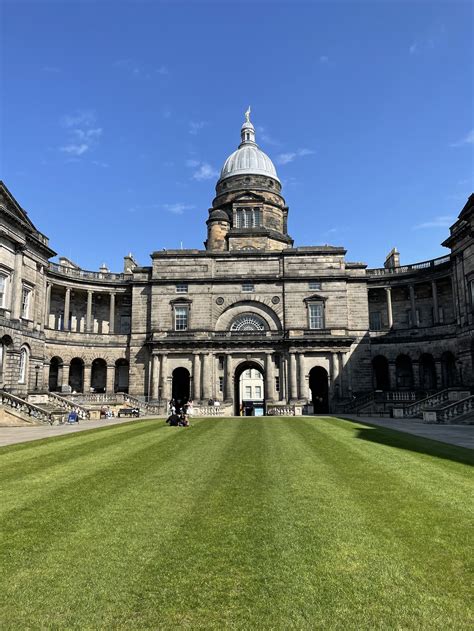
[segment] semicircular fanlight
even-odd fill
[[[230,329],[232,331],[264,331],[267,327],[265,321],[260,317],[254,314],[250,313],[245,313],[247,314],[242,314],[236,317],[232,323]]]

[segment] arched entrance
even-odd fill
[[[100,358],[98,358],[93,360],[91,367],[91,387],[95,393],[105,393],[106,389],[107,371],[107,366],[105,360]]]
[[[420,378],[420,385],[422,389],[428,390],[432,390],[436,389],[436,381],[437,383],[435,362],[432,354],[425,353],[420,356],[419,364]]]
[[[48,390],[51,392],[55,392],[61,390],[62,378],[63,362],[61,358],[56,356],[51,359],[50,364],[49,375]]]
[[[128,360],[124,359],[120,359],[116,361],[115,368],[115,373],[114,392],[121,392],[128,393],[129,385],[129,364]]]
[[[172,374],[172,397],[174,400],[178,409],[188,401],[190,396],[190,373],[185,367],[177,367]]]
[[[375,389],[385,391],[390,390],[390,385],[389,364],[387,358],[384,356],[380,355],[373,358],[372,362],[374,383]]]
[[[312,368],[309,374],[309,388],[310,388],[314,414],[323,414],[329,412],[329,395],[328,372],[322,367],[318,366]]]
[[[82,359],[78,358],[73,358],[70,363],[69,382],[72,392],[81,393],[83,392],[84,384],[84,363]]]
[[[236,415],[251,416],[261,416],[265,414],[265,398],[264,375],[263,369],[257,361],[244,361],[236,368],[234,381],[235,387],[234,398]]]

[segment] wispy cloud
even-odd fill
[[[412,56],[414,54],[418,51],[418,46],[416,42],[413,42],[409,47],[409,52]]]
[[[93,160],[92,163],[92,164],[101,168],[109,168],[110,165],[108,163],[101,161],[97,160]]]
[[[194,180],[201,181],[205,180],[214,179],[218,177],[219,173],[216,169],[213,168],[210,164],[206,162],[202,162],[197,169],[193,174],[192,177]]]
[[[437,228],[445,228],[450,227],[455,220],[455,217],[451,216],[443,215],[435,217],[431,220],[413,226],[414,230],[422,229]]]
[[[96,147],[102,135],[103,131],[102,127],[97,126],[96,117],[93,111],[89,110],[79,110],[72,114],[68,114],[62,117],[60,121],[61,126],[66,130],[68,139],[66,143],[58,148],[60,151],[70,156],[79,157]]]
[[[117,60],[113,65],[117,68],[122,70],[132,77],[139,79],[144,79],[149,80],[158,75],[168,75],[169,71],[168,67],[162,64],[156,67],[149,64],[145,64],[134,59],[130,58]]]
[[[467,133],[463,138],[457,141],[458,142],[451,143],[450,147],[457,147],[465,145],[474,144],[474,129],[473,129]]]
[[[257,126],[256,130],[258,134],[257,141],[261,139],[265,144],[273,146],[280,146],[281,142],[274,138],[268,131],[265,127],[261,126]]]
[[[193,159],[187,159],[185,165],[192,168],[199,166],[200,162],[199,160]]]
[[[319,58],[319,62],[322,64],[327,64],[329,61],[329,57],[326,55],[321,55]]]
[[[183,202],[176,202],[178,203],[169,204],[165,204],[164,203],[163,208],[167,211],[174,214],[181,215],[187,210],[191,210],[195,208],[195,206],[191,204],[181,203]]]
[[[276,160],[278,164],[283,165],[293,162],[296,158],[305,156],[310,155],[315,153],[313,150],[305,148],[300,148],[295,151],[291,152],[282,153],[277,156]]]
[[[190,121],[189,124],[189,133],[193,135],[197,135],[204,127],[208,125],[209,124],[205,121]]]

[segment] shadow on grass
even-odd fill
[[[365,423],[369,426],[366,428],[357,428],[357,438],[370,442],[415,452],[464,464],[474,466],[474,451],[468,448],[461,447],[406,433],[395,430],[372,425]]]

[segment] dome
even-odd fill
[[[255,129],[249,119],[250,111],[250,107],[246,114],[246,120],[242,126],[241,131],[241,135],[242,141],[237,150],[232,153],[226,160],[220,174],[219,182],[231,176],[242,175],[261,175],[269,177],[279,181],[275,167],[271,160],[258,146],[255,141]]]
[[[226,212],[221,209],[216,209],[211,212],[209,219],[213,221],[217,220],[230,222],[229,218]]]

